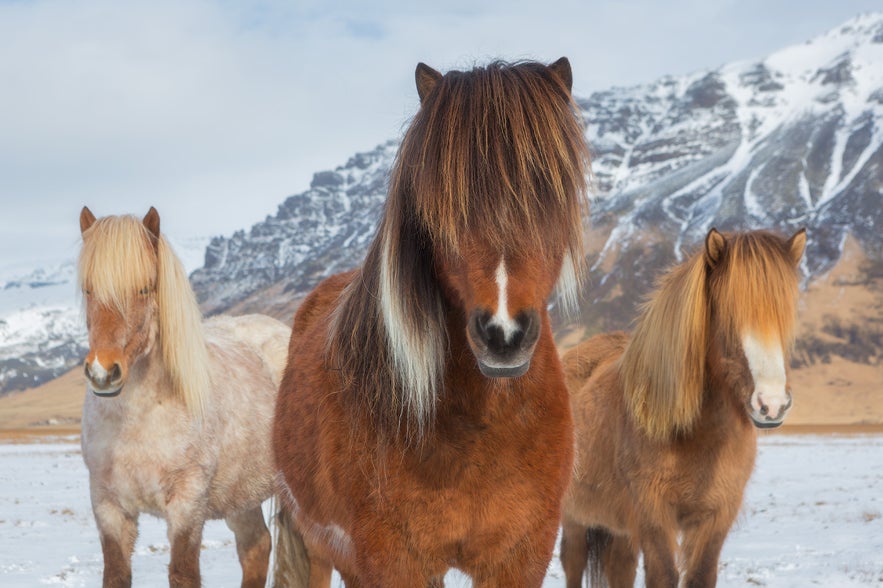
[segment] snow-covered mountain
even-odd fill
[[[798,357],[803,364],[829,360],[834,355],[874,366],[883,361],[883,88],[883,13],[861,15],[803,44],[785,48],[758,62],[743,62],[627,88],[615,88],[577,99],[587,125],[587,135],[592,147],[596,190],[586,257],[591,269],[580,316],[558,324],[558,334],[577,329],[581,334],[628,326],[638,301],[663,269],[700,242],[708,229],[773,228],[787,233],[804,226],[810,233],[805,265],[807,301],[800,313],[807,318]],[[309,190],[284,200],[273,217],[228,237],[214,237],[205,252],[204,265],[190,276],[206,312],[264,311],[288,321],[297,302],[323,277],[358,265],[374,232],[386,192],[387,178],[399,143],[391,141],[353,157],[337,169],[316,173]],[[27,358],[29,370],[53,357],[45,346],[72,323],[46,306],[21,322],[36,335],[24,343],[14,320],[0,311],[0,390],[9,389],[2,378]],[[83,343],[82,330],[70,334],[70,341]],[[83,353],[71,342],[69,357]],[[0,277],[0,310],[4,284]]]
[[[843,259],[845,244],[854,242],[860,259],[849,280],[872,295],[860,319],[828,315],[826,308],[808,308],[806,314],[818,313],[818,355],[863,341],[862,361],[879,361],[883,350],[883,303],[877,286],[883,272],[883,20],[883,13],[862,15],[803,44],[785,48],[758,62],[743,62],[629,88],[614,88],[577,100],[587,124],[587,136],[593,148],[596,191],[587,257],[592,270],[578,322],[588,332],[628,326],[638,301],[661,271],[699,243],[712,225],[720,229],[769,228],[787,232],[806,226],[810,236],[804,267],[807,288],[826,277]],[[358,155],[336,169],[316,174],[309,190],[284,201],[276,215],[230,238],[215,238],[208,249],[205,266],[191,277],[208,312],[268,307],[282,315],[323,277],[357,265],[373,232],[385,194],[387,176],[398,143],[390,142]],[[846,319],[863,322],[859,335],[843,335]]]
[[[53,263],[22,274],[23,269],[12,267],[0,272],[0,392],[31,387],[57,376],[71,368],[72,362],[79,362],[85,353],[86,330],[75,297],[74,285],[76,270],[73,260],[61,263]]]
[[[205,265],[190,276],[203,308],[208,312],[220,312],[228,310],[271,285],[281,285],[280,296],[289,298],[302,296],[323,278],[334,273],[350,269],[359,264],[375,231],[385,197],[389,170],[398,146],[398,142],[390,141],[369,152],[357,154],[336,170],[316,173],[308,191],[288,198],[280,205],[277,214],[253,226],[248,232],[240,231],[228,238],[218,237],[213,239],[206,250]]]

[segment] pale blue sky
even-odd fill
[[[352,154],[398,136],[418,105],[413,84],[414,65],[421,60],[441,70],[470,66],[493,58],[553,60],[566,54],[574,66],[574,93],[584,96],[595,90],[650,81],[665,74],[683,74],[737,60],[756,60],[783,46],[805,41],[860,13],[883,8],[878,1],[705,0],[533,1],[512,0],[436,2],[385,0],[375,2],[166,0],[0,0],[0,261],[62,258],[76,254],[79,209],[87,203],[97,215],[132,212],[143,214],[151,204],[158,207],[167,233],[175,237],[226,234],[265,218],[288,195],[306,190],[313,172],[342,164]]]

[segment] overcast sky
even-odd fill
[[[609,86],[645,83],[667,74],[684,74],[738,60],[754,60],[787,45],[802,42],[860,13],[883,9],[879,0],[673,0],[570,0],[477,0],[421,2],[413,0],[282,1],[244,2],[209,0],[0,0],[0,263],[74,257],[78,246],[78,213],[85,203],[97,215],[146,212],[150,205],[158,207],[165,231],[174,238],[231,233],[273,214],[286,196],[306,190],[314,171],[335,168],[353,154],[400,135],[418,105],[412,78],[416,62],[423,61],[440,70],[469,67],[493,58],[554,60],[566,54],[574,68],[574,93],[584,96]]]

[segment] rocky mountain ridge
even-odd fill
[[[744,62],[628,88],[614,88],[579,99],[593,153],[595,196],[591,213],[587,257],[591,270],[579,318],[557,317],[560,337],[628,327],[640,300],[658,274],[700,243],[712,225],[721,230],[768,228],[788,234],[803,226],[811,235],[803,267],[806,291],[825,282],[842,260],[846,242],[852,240],[863,261],[854,267],[851,287],[879,293],[883,260],[883,21],[883,14],[863,15],[805,43],[783,49],[758,62]],[[300,298],[325,276],[358,265],[371,238],[385,196],[387,175],[398,143],[392,141],[357,156],[334,170],[316,174],[309,190],[284,201],[276,215],[230,238],[216,238],[209,246],[205,266],[193,274],[193,281],[208,312],[268,308],[287,319]],[[828,310],[804,308],[808,347],[798,354],[805,361],[821,361],[832,353],[879,365],[883,351],[883,299],[873,295],[854,317],[834,319]],[[849,321],[856,321],[861,334],[849,333]],[[845,352],[849,347],[863,347],[861,352]]]

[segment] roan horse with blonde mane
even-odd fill
[[[183,267],[159,231],[159,216],[153,207],[142,221],[132,216],[111,216],[97,220],[85,206],[80,217],[83,245],[79,261],[79,282],[84,295],[90,349],[84,365],[88,384],[82,422],[82,451],[90,476],[91,499],[104,557],[104,587],[131,586],[131,561],[139,513],[146,512],[167,520],[171,545],[170,586],[200,586],[199,558],[204,520],[224,518],[235,535],[237,551],[243,570],[242,586],[265,586],[271,542],[260,505],[275,491],[275,471],[270,447],[272,415],[291,329],[266,316],[218,317],[204,323]]]
[[[389,194],[377,234],[360,269],[326,279],[304,301],[295,316],[288,363],[280,390],[274,433],[274,448],[310,558],[310,586],[326,586],[333,565],[349,586],[393,588],[434,585],[453,566],[472,576],[475,587],[540,587],[555,544],[562,496],[570,476],[573,446],[569,401],[547,314],[547,301],[556,284],[573,296],[582,266],[582,225],[589,159],[582,124],[570,95],[571,65],[563,58],[549,66],[533,62],[510,65],[497,62],[471,71],[442,74],[420,63],[415,75],[421,106],[404,137],[391,178]]]
[[[713,229],[706,236],[704,249],[663,277],[658,288],[645,305],[631,337],[619,332],[597,336],[566,352],[563,361],[573,408],[577,449],[572,483],[564,503],[561,557],[569,588],[578,588],[589,559],[593,579],[603,585],[604,576],[612,588],[633,586],[639,549],[643,554],[647,586],[676,588],[680,577],[674,558],[681,533],[680,559],[685,587],[715,586],[720,550],[741,505],[744,488],[752,472],[756,451],[756,429],[780,426],[791,404],[787,365],[798,301],[798,265],[807,242],[803,229],[787,240],[762,230],[725,236]]]

